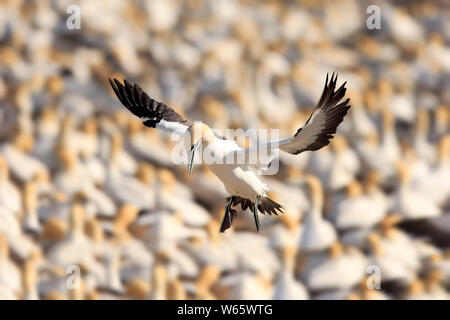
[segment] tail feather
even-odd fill
[[[276,215],[283,212],[284,207],[276,202],[267,197],[263,197],[259,199],[258,210],[263,214],[267,214],[271,215],[272,213]],[[252,209],[254,205],[254,202],[248,199],[237,196],[234,196],[234,200],[232,204],[234,206],[238,206],[240,203],[242,211],[243,210],[245,210],[249,208]],[[230,198],[227,198],[228,202]]]
[[[271,213],[278,215],[278,213],[284,213],[283,211],[284,207],[276,202],[267,197],[265,197],[260,199],[261,204],[258,207],[259,211],[264,214],[267,213],[271,216]]]

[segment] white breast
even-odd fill
[[[205,163],[208,167],[224,184],[228,192],[232,195],[237,195],[254,201],[257,195],[265,196],[266,186],[261,182],[257,176],[246,164],[242,164],[231,163],[227,163],[226,156],[230,153],[241,149],[234,141],[226,140],[216,139],[207,146],[216,157],[217,161],[220,157],[223,160],[222,163]]]
[[[208,166],[215,175],[224,183],[225,187],[230,194],[240,196],[254,201],[257,195],[261,196],[265,196],[265,186],[258,178],[252,170],[246,165],[213,164]]]

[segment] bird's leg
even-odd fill
[[[232,218],[230,214],[230,211],[231,205],[234,200],[234,196],[231,196],[227,204],[225,209],[225,213],[223,218],[221,226],[220,231],[223,232],[230,227],[231,227],[232,222]]]
[[[232,208],[231,210],[231,205],[233,200],[231,198],[230,203],[227,215],[228,215],[228,222],[231,228],[232,222],[231,212]]]
[[[256,198],[255,205],[254,203],[253,213],[256,226],[257,231],[259,232],[260,227],[259,223],[258,210],[258,203],[260,198],[259,194]]]
[[[229,213],[232,204],[234,200],[234,196],[231,196],[226,208],[226,210],[224,218],[225,220],[228,216],[228,221],[231,228],[232,222],[230,212]]]

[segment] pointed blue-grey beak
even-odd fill
[[[195,152],[199,145],[200,145],[200,141],[198,141],[198,142],[192,145],[191,144],[191,148],[188,154],[189,160],[188,166],[188,170],[189,174],[191,174],[193,165]]]

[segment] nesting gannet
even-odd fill
[[[175,212],[175,214],[169,214],[163,211],[161,212],[156,212],[142,216],[137,222],[139,225],[143,226],[147,225],[148,229],[145,233],[144,238],[149,248],[154,252],[168,256],[177,250],[176,245],[175,244],[182,239],[186,239],[194,237],[206,237],[206,233],[203,229],[187,227],[183,223],[182,216],[179,212]]]
[[[188,226],[199,227],[206,225],[210,218],[208,212],[201,206],[191,200],[191,194],[185,194],[184,189],[180,183],[177,184],[175,178],[170,171],[160,170],[159,177],[160,184],[165,184],[158,189],[157,201],[159,205],[175,212],[180,212],[183,220]]]
[[[367,236],[367,240],[370,246],[371,253],[369,256],[371,263],[379,266],[381,270],[381,274],[383,281],[411,281],[415,276],[420,267],[417,252],[409,239],[404,233],[399,230],[389,227],[383,232],[388,234],[383,236],[375,232],[372,233]]]
[[[150,293],[150,298],[153,300],[164,300],[168,297],[167,296],[168,272],[165,266],[161,264],[158,264],[154,267],[151,280],[152,288],[152,289]]]
[[[40,254],[34,252],[24,263],[22,272],[24,292],[23,300],[39,300],[38,286],[37,285],[38,281],[38,276],[37,263],[40,257]]]
[[[250,300],[250,299],[265,300],[270,300],[273,296],[273,288],[270,282],[264,274],[258,273],[254,274],[247,271],[241,271],[239,272],[227,275],[220,279],[217,285],[220,289],[221,287],[224,292],[225,290],[223,299]]]
[[[331,223],[322,217],[322,212],[324,204],[324,196],[320,180],[314,176],[310,175],[306,177],[306,183],[308,184],[311,194],[312,202],[310,210],[307,211],[303,222],[304,226],[303,231],[300,236],[299,242],[299,246],[304,249],[311,251],[320,251],[327,248],[335,242],[337,238],[337,234],[336,231]]]
[[[336,204],[335,209],[331,213],[331,218],[339,230],[344,230],[354,228],[370,228],[382,219],[386,213],[388,209],[387,205],[378,197],[367,194],[363,194],[361,186],[358,182],[354,181],[353,183],[347,186],[346,192],[346,196]]]
[[[438,150],[438,162],[427,175],[425,175],[419,179],[411,179],[411,185],[414,190],[430,199],[439,205],[443,205],[450,196],[450,135],[443,135],[439,141]]]
[[[268,189],[251,169],[252,166],[261,169],[267,168],[277,151],[281,150],[293,154],[300,154],[301,152],[318,150],[327,145],[350,107],[348,98],[341,103],[346,91],[345,83],[336,90],[337,76],[333,73],[329,82],[327,77],[321,98],[303,127],[298,129],[294,136],[280,141],[260,144],[247,148],[241,148],[233,140],[229,140],[216,138],[212,129],[203,123],[192,123],[184,119],[172,109],[166,105],[152,99],[137,85],[132,85],[124,79],[124,85],[115,79],[109,81],[115,93],[124,106],[136,116],[142,119],[144,125],[160,129],[183,136],[189,159],[188,169],[191,173],[195,152],[200,146],[205,150],[209,150],[216,160],[213,164],[207,163],[208,168],[224,183],[225,187],[231,196],[227,200],[226,210],[221,230],[223,231],[231,226],[236,211],[230,208],[241,204],[242,209],[252,208],[257,231],[259,228],[258,210],[262,213],[275,214],[282,211],[282,206],[268,198],[266,193]],[[269,161],[258,156],[261,150],[269,150],[271,154]],[[226,160],[236,156],[240,159],[245,159],[242,164],[236,163],[229,164]],[[250,165],[250,159],[254,159],[253,155],[257,157],[256,165]]]
[[[48,173],[48,170],[45,164],[29,153],[32,148],[34,141],[32,136],[25,134],[19,134],[11,144],[3,144],[0,148],[0,152],[8,164],[8,166],[13,177],[18,179],[21,182],[25,182],[33,179],[35,175],[44,172]]]
[[[344,248],[341,243],[336,242],[329,248],[328,252],[322,252],[309,255],[305,271],[301,274],[301,278],[304,282],[311,290],[316,291],[331,289],[343,290],[351,288],[359,282],[364,276],[365,270],[368,264],[367,258],[362,253],[359,249],[351,247]]]
[[[10,259],[8,239],[6,234],[0,233],[0,284],[5,286],[14,293],[19,293],[21,288],[21,279],[19,270],[15,263]]]
[[[194,258],[198,265],[204,266],[207,265],[214,265],[222,271],[228,271],[233,270],[238,267],[238,258],[234,251],[230,249],[230,244],[223,240],[217,233],[217,229],[219,226],[219,221],[212,219],[206,226],[208,237],[202,238],[197,237],[194,241],[183,241],[180,243],[182,250]]]
[[[382,118],[382,126],[383,128],[381,136],[381,142],[378,149],[379,157],[384,159],[384,160],[392,165],[393,164],[400,159],[401,151],[397,134],[395,130],[395,118],[393,113],[386,106],[381,110]]]
[[[269,247],[270,239],[262,235],[248,232],[236,232],[232,237],[224,238],[229,246],[229,250],[234,252],[241,270],[260,274],[266,277],[272,278],[280,269],[281,265],[274,251]]]
[[[24,187],[24,215],[23,226],[25,231],[35,233],[39,233],[41,229],[39,218],[37,213],[38,199],[36,190],[37,188],[36,183],[32,182],[27,182]]]
[[[149,271],[153,264],[154,258],[145,247],[143,243],[132,237],[128,230],[130,226],[135,220],[138,214],[138,209],[132,205],[123,205],[120,209],[117,214],[116,218],[112,227],[114,235],[109,244],[98,240],[99,254],[103,255],[108,252],[112,253],[116,256],[120,256],[121,261],[120,274],[120,278],[126,281],[136,278],[142,279],[146,279],[150,276]],[[102,227],[98,221],[92,220],[91,226],[92,225],[94,233],[98,233],[100,239],[103,231]]]
[[[428,110],[422,108],[417,111],[417,119],[415,131],[414,142],[414,148],[420,158],[424,160],[429,164],[435,164],[437,157],[437,152],[436,148],[428,139],[429,129],[430,125],[429,114]]]
[[[63,268],[67,267],[68,265],[75,264],[83,265],[90,270],[99,270],[99,264],[94,257],[94,248],[91,241],[84,233],[84,224],[85,212],[82,206],[78,203],[74,203],[71,210],[70,217],[70,228],[63,240],[58,242],[49,249],[47,257],[51,263]]]
[[[204,266],[201,271],[200,274],[195,282],[195,288],[194,299],[202,299],[206,300],[217,299],[211,291],[211,287],[216,283],[219,278],[221,273],[221,269],[214,265],[210,264]]]
[[[394,197],[394,201],[393,206],[394,210],[399,212],[405,219],[416,219],[437,217],[442,213],[439,207],[429,195],[420,192],[411,187],[409,167],[406,162],[399,161],[396,165],[400,182],[400,185]]]
[[[26,259],[30,254],[36,251],[39,251],[39,247],[28,237],[23,233],[21,231],[21,227],[18,220],[14,215],[14,214],[4,207],[0,206],[0,233],[4,233],[8,239],[8,243],[14,255],[18,257],[22,260]]]
[[[9,169],[8,164],[4,157],[0,155],[0,206],[1,206],[15,214],[21,211],[21,205],[22,199],[21,194],[15,184],[11,181]]]
[[[333,160],[330,167],[328,174],[327,184],[326,188],[333,190],[338,190],[342,188],[347,186],[355,180],[355,176],[360,170],[360,162],[356,153],[349,147],[347,142],[343,136],[336,135],[334,139],[331,144],[331,148],[334,152]]]
[[[350,116],[352,120],[351,125],[352,123],[352,128],[357,137],[367,137],[377,132],[375,124],[374,124],[366,111],[365,107],[364,107],[361,95],[358,91],[350,91],[349,95],[352,101],[353,107]]]
[[[303,284],[295,279],[294,275],[295,265],[295,259],[297,252],[296,248],[288,246],[281,249],[281,253],[283,260],[283,266],[278,275],[274,290],[273,297],[274,300],[305,300],[309,298],[309,294]]]
[[[112,137],[110,155],[111,158],[107,168],[105,184],[105,192],[113,198],[117,200],[122,204],[129,203],[134,205],[140,209],[149,209],[154,207],[155,199],[151,189],[133,177],[129,176],[120,164],[119,153],[122,149],[122,138],[119,133]],[[136,167],[133,172],[136,170]]]
[[[437,139],[442,136],[446,134],[450,131],[450,111],[448,111],[448,107],[444,105],[441,105],[434,109],[433,116],[434,119],[433,124],[431,127],[432,133],[431,138],[433,139]]]

